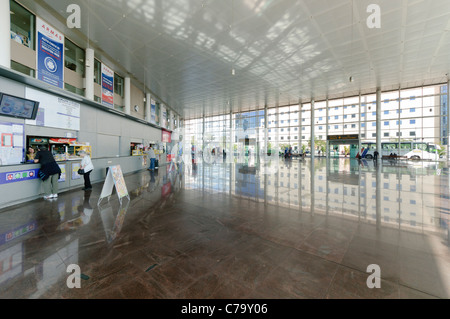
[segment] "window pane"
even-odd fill
[[[21,43],[31,49],[35,50],[35,16],[30,12],[14,1],[10,1],[10,14],[11,24],[10,30],[11,38],[17,42]]]
[[[85,51],[66,38],[65,39],[65,67],[79,74],[83,77],[85,77]]]

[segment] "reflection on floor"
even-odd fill
[[[131,200],[124,199],[121,205],[115,194],[97,205],[103,184],[96,184],[91,192],[76,190],[60,194],[59,198],[48,201],[41,199],[0,210],[0,259],[2,263],[0,275],[0,298],[228,298],[260,298],[283,299],[312,298],[450,298],[449,171],[447,165],[426,163],[374,166],[373,162],[322,158],[324,159],[281,162],[276,172],[267,173],[264,167],[248,167],[236,164],[187,165],[169,173],[163,166],[158,173],[144,171],[124,177]],[[68,289],[67,284],[67,265],[78,264],[81,270],[81,289]],[[368,289],[368,266],[373,264],[379,265],[381,272],[381,288]]]

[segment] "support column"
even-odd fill
[[[398,111],[397,109],[398,115],[398,132],[397,130],[398,138],[398,143],[397,154],[400,155],[401,155],[400,150],[401,152],[401,131],[402,133],[401,126],[401,102],[400,95],[401,97],[401,92],[400,87],[398,91],[399,96]]]
[[[130,77],[126,76],[124,80],[125,84],[124,82],[124,110],[126,114],[130,115],[131,111],[131,81]]]
[[[448,161],[450,161],[450,79],[447,83],[447,151]],[[450,236],[450,229],[448,232]]]
[[[326,103],[326,159],[329,160],[330,147],[328,138],[329,132],[329,99],[327,96]],[[328,203],[327,204],[328,206]]]
[[[264,110],[264,146],[265,144],[264,151],[266,155],[268,152],[268,109],[267,105],[265,105]]]
[[[299,145],[300,149],[302,149],[303,145],[303,125],[302,126],[303,119],[303,115],[302,117],[303,112],[302,108],[303,106],[301,100],[299,103]],[[303,150],[302,153],[303,155]]]
[[[381,89],[377,87],[376,98],[376,150],[378,151],[380,158],[380,164],[381,162],[381,158],[382,154],[381,149]]]
[[[90,48],[86,48],[85,71],[86,75],[85,80],[85,95],[86,99],[93,101],[94,99],[94,71],[95,57],[94,50]]]
[[[11,67],[11,46],[10,23],[10,0],[0,0],[0,49],[1,47],[0,54],[0,66],[10,69]]]
[[[230,111],[229,116],[229,128],[230,132],[229,141],[229,154],[227,154],[227,163],[231,163],[230,164],[234,163],[234,152],[233,145],[235,137],[234,138],[235,132],[233,132],[233,128],[232,111]]]
[[[376,173],[376,227],[378,230],[381,226],[381,222],[382,202],[382,195],[381,186],[383,182],[381,174],[381,165],[376,165],[376,169],[375,167]]]
[[[150,93],[146,93],[145,110],[145,118],[147,122],[151,122],[151,95]],[[180,128],[181,126],[179,122]]]
[[[315,138],[314,134],[315,130],[315,101],[313,100],[311,100],[311,160],[313,161],[315,158]]]

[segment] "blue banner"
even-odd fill
[[[106,65],[102,64],[102,104],[110,107],[114,107],[114,71],[108,67]]]
[[[20,171],[12,172],[0,173],[0,184],[7,184],[11,183],[24,181],[28,180],[37,179],[38,177],[38,173],[39,169],[31,169],[29,170]]]
[[[154,101],[152,99],[151,101],[151,117],[150,122],[154,124],[156,124],[156,105]]]
[[[60,88],[64,88],[64,36],[59,32],[43,21],[38,18],[37,23],[37,78],[42,81],[49,84]]]

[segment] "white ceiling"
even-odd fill
[[[23,0],[22,2],[62,31],[80,46],[87,47],[87,37],[99,57],[123,68],[157,97],[185,118],[249,110],[267,106],[285,105],[305,101],[371,92],[380,87],[385,90],[447,82],[446,74],[450,72],[450,0],[128,0]],[[69,4],[79,4],[81,8],[82,29],[78,30],[69,29],[64,24],[69,14],[65,10]],[[366,21],[370,14],[366,8],[371,4],[378,4],[381,9],[381,29],[368,29]],[[348,81],[351,75],[355,81]]]

